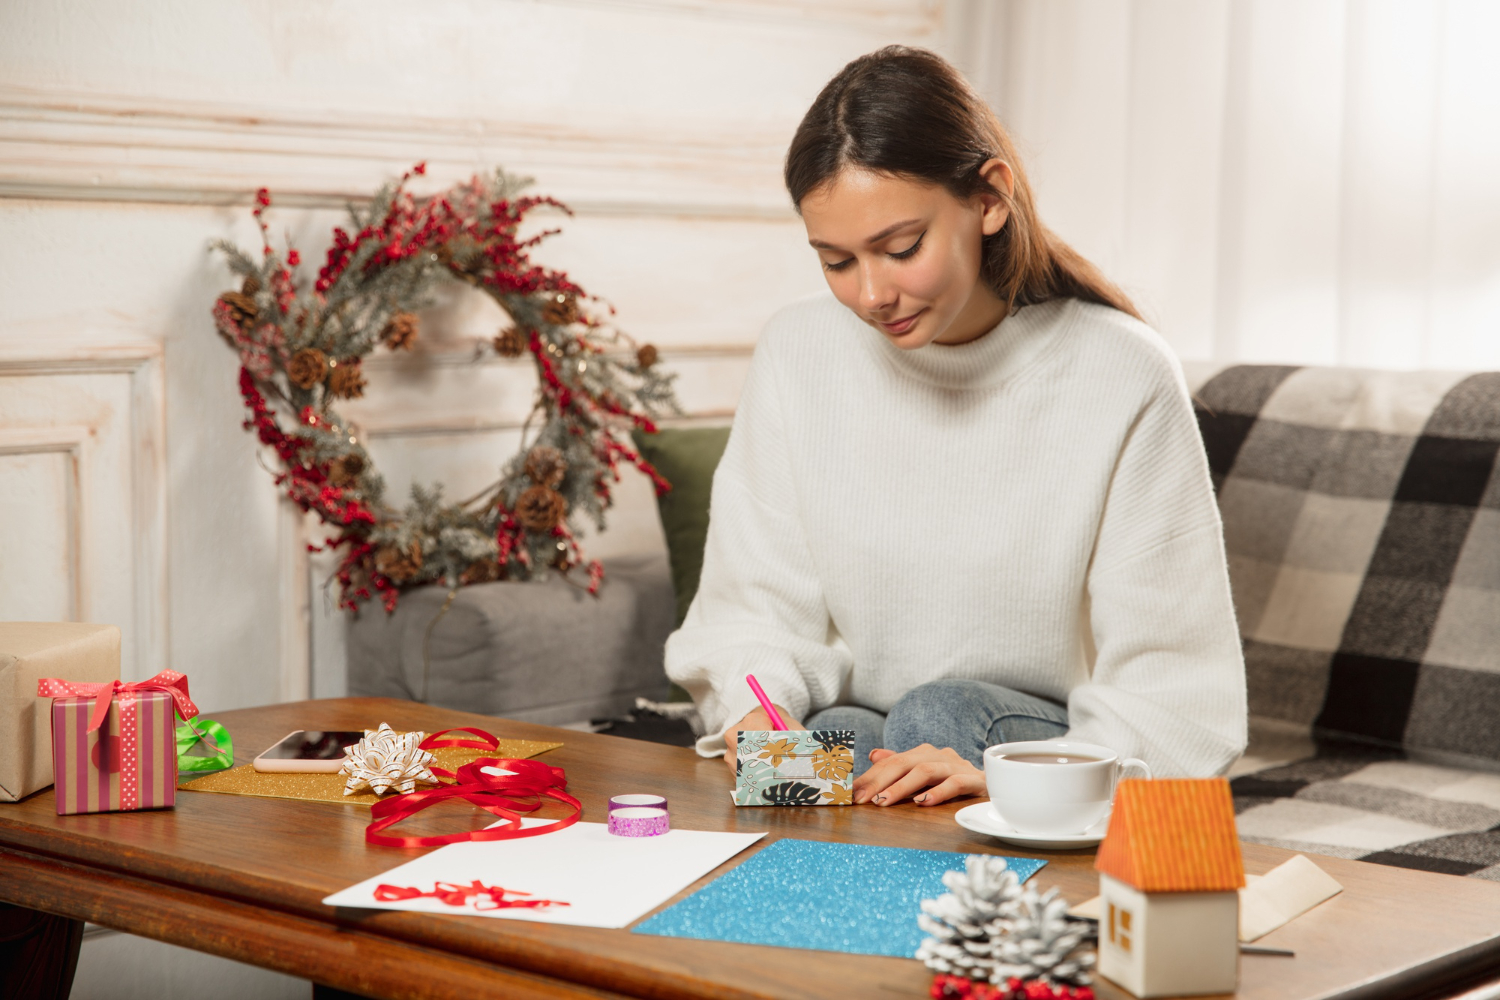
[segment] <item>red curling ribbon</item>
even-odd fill
[[[442,748],[459,747],[493,751],[498,750],[499,739],[486,731],[468,727],[459,727],[444,730],[428,735],[419,745],[419,749],[428,750]],[[477,741],[458,738],[440,738],[449,733],[459,733],[466,732],[478,737]]]
[[[454,783],[378,801],[371,806],[372,819],[366,830],[366,842],[380,846],[403,847],[431,847],[460,842],[517,839],[555,832],[575,824],[581,816],[581,802],[567,793],[565,771],[530,759],[481,758],[459,767],[455,775],[435,768],[434,772],[455,779]],[[504,825],[452,834],[415,837],[387,835],[380,832],[439,802],[459,797],[507,821]],[[538,810],[547,798],[572,806],[572,814],[548,824],[523,829],[520,813]],[[515,772],[504,775],[485,773],[487,767]]]
[[[554,906],[569,906],[568,902],[526,898],[506,899],[507,895],[515,897],[530,897],[529,893],[492,886],[486,886],[476,879],[466,886],[455,883],[436,882],[432,891],[425,892],[413,887],[403,887],[386,884],[378,885],[374,891],[374,900],[380,902],[392,902],[423,898],[435,898],[448,905],[459,907],[471,905],[480,912],[509,908],[542,908]]]

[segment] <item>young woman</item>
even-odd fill
[[[983,791],[982,750],[1000,742],[1068,736],[1144,759],[1158,776],[1222,774],[1246,740],[1246,690],[1218,514],[1190,401],[1176,360],[1123,294],[1041,224],[1013,146],[991,111],[952,67],[931,52],[894,46],[853,61],[823,89],[792,138],[785,180],[833,294],[786,308],[771,320],[757,347],[726,451],[715,476],[702,582],[683,626],[667,643],[667,673],[693,696],[708,729],[698,751],[733,761],[738,730],[772,728],[744,679],[754,673],[792,728],[850,728],[857,732],[855,802],[932,804]]]

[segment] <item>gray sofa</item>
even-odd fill
[[[674,625],[674,598],[665,552],[605,561],[606,581],[597,599],[557,574],[535,583],[496,582],[461,588],[444,613],[448,592],[440,587],[421,588],[404,595],[395,613],[388,615],[374,605],[368,605],[348,627],[348,690],[351,695],[405,698],[472,712],[548,724],[563,724],[622,715],[635,707],[636,698],[664,699],[669,688],[662,664],[664,643]]]

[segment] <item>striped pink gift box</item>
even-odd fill
[[[174,806],[177,777],[174,700],[165,690],[117,691],[100,728],[90,733],[88,729],[95,698],[80,696],[55,698],[52,707],[52,731],[56,803],[58,815],[162,808]]]

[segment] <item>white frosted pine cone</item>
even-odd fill
[[[1066,916],[1067,905],[1055,888],[1042,895],[1033,887],[1024,886],[1002,857],[973,855],[967,857],[965,871],[949,871],[942,879],[948,893],[922,902],[918,924],[927,935],[915,956],[936,972],[1002,983],[1014,977],[1024,980],[1039,978],[1055,983],[1088,984],[1095,957],[1091,924]]]

